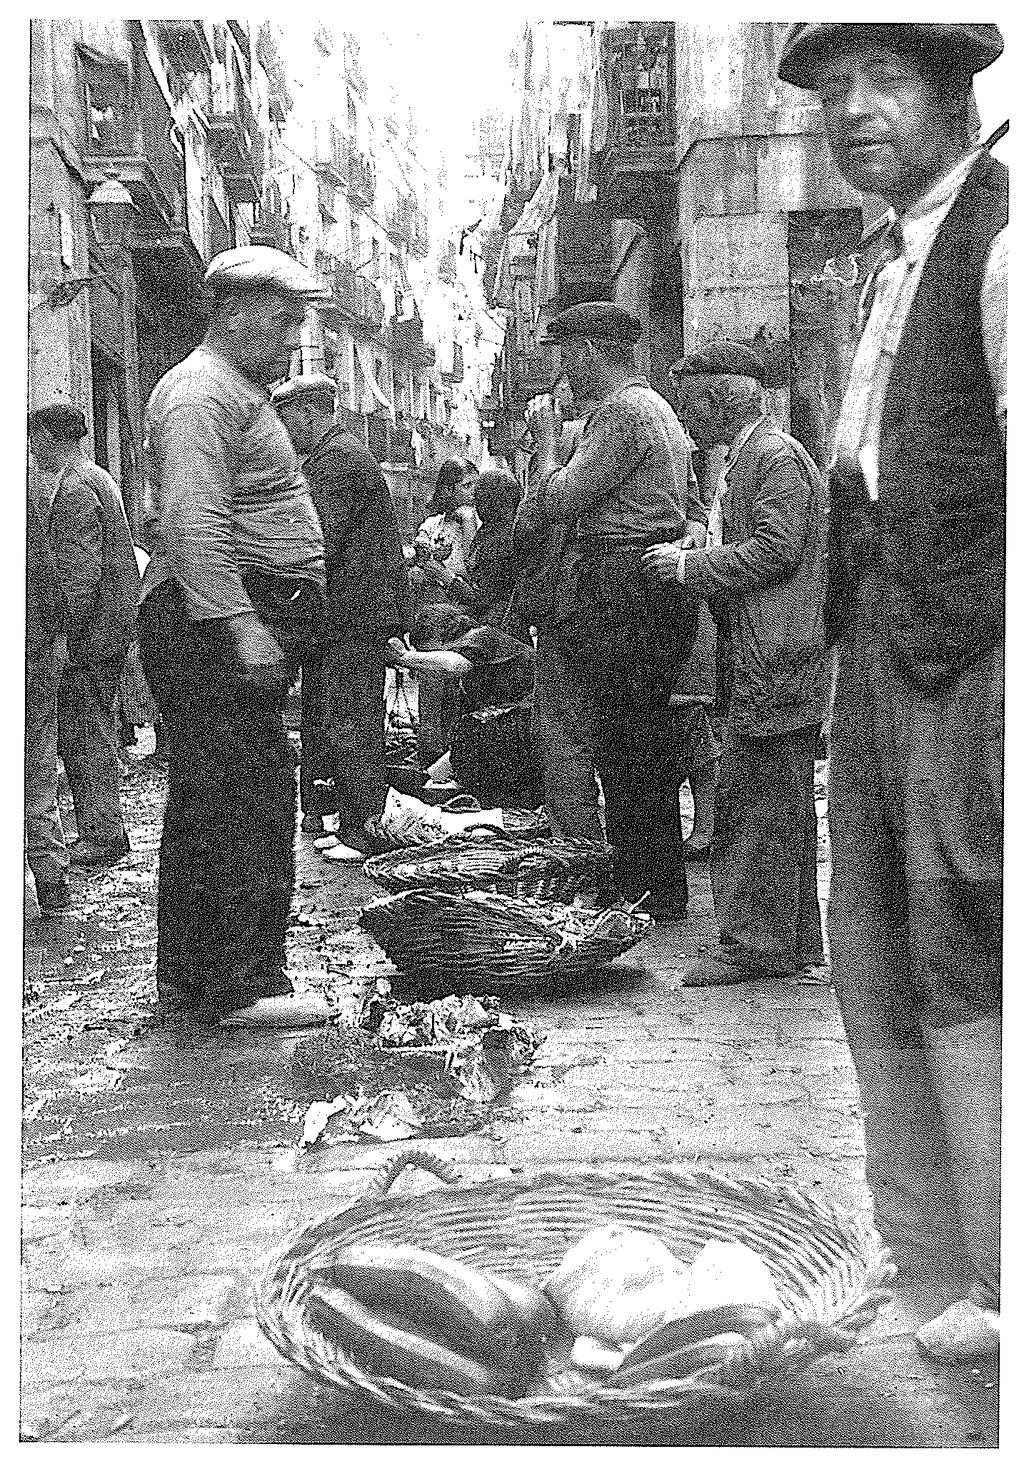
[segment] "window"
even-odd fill
[[[379,241],[375,236],[371,241],[371,272],[374,280],[379,280],[381,276],[381,253]]]
[[[359,224],[353,219],[351,223],[350,238],[351,236],[351,261],[354,268],[358,269],[361,261],[361,238]]]

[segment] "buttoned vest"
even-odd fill
[[[927,258],[895,358],[880,425],[878,502],[876,536],[886,629],[894,652],[905,674],[926,692],[935,692],[995,646],[1004,634],[1006,462],[983,342],[980,297],[988,248],[1007,220],[1007,169],[985,152],[976,164],[944,221]]]

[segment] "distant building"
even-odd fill
[[[538,341],[552,312],[584,299],[611,298],[636,314],[644,327],[637,358],[657,389],[670,396],[667,372],[673,360],[719,334],[758,339],[772,365],[775,409],[819,458],[827,452],[848,369],[864,208],[831,162],[815,97],[778,83],[774,64],[785,24],[634,22],[627,24],[533,22],[526,28],[510,121],[512,140],[502,255],[493,280],[492,301],[510,311],[505,350],[487,401],[494,442],[512,447],[527,398],[550,381],[552,356]]]

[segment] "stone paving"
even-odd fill
[[[32,1016],[45,1027],[26,1054],[26,1156],[23,1174],[22,1437],[33,1440],[207,1443],[496,1442],[496,1437],[397,1420],[314,1384],[278,1355],[254,1323],[251,1283],[264,1257],[293,1225],[353,1200],[400,1145],[318,1145],[300,1154],[295,1124],[266,1114],[269,1096],[280,1093],[289,1039],[263,1039],[246,1048],[235,1119],[195,1132],[197,1102],[185,1079],[167,1095],[162,1120],[154,1092],[173,1067],[173,1052],[146,1023],[156,825],[153,800],[140,796],[129,810],[139,897],[150,932],[119,939],[114,910],[93,914],[91,930],[69,918],[62,940],[53,923],[29,934],[29,965],[41,978]],[[662,930],[583,997],[509,999],[509,1011],[538,1022],[547,1035],[528,1077],[475,1135],[423,1142],[469,1181],[550,1167],[565,1171],[594,1164],[623,1175],[654,1162],[680,1162],[798,1183],[853,1209],[866,1209],[856,1089],[832,991],[826,983],[792,981],[689,990],[676,981],[686,959],[715,936],[705,869],[692,879],[692,918]],[[743,1446],[993,1447],[998,1443],[995,1373],[953,1371],[925,1362],[909,1338],[878,1324],[864,1346],[823,1362],[784,1395],[743,1415],[684,1432],[631,1430],[621,1441]],[[344,929],[375,889],[366,877],[319,861],[306,845],[299,861],[300,902],[331,910]],[[137,1092],[142,1115],[122,1154],[67,1109],[52,1117],[62,1078],[78,1089],[80,1109],[116,1096],[125,1127]],[[411,1169],[399,1181],[403,1192],[431,1187],[434,1177]],[[81,895],[101,901],[103,875],[82,885]],[[82,1070],[101,1063],[109,1054],[93,1093]],[[575,1430],[560,1441],[577,1445],[592,1437]]]

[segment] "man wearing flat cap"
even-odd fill
[[[304,830],[322,837],[324,813],[338,814],[337,831],[321,849],[330,860],[356,860],[369,850],[364,822],[381,814],[386,800],[384,717],[385,653],[388,638],[403,635],[408,625],[408,578],[397,520],[388,486],[372,453],[334,421],[337,387],[331,376],[296,375],[275,389],[271,398],[299,455],[323,531],[327,585],[327,611],[320,649],[302,665],[302,758],[299,778]],[[334,783],[334,796],[329,804],[315,781]]]
[[[829,627],[842,645],[833,724],[829,815],[834,861],[829,916],[833,975],[861,1088],[869,1179],[879,1231],[894,1254],[920,1346],[934,1358],[973,1360],[998,1351],[1001,1077],[1002,766],[1005,551],[1006,169],[975,141],[972,78],[1003,49],[999,29],[989,24],[825,25],[793,25],[780,56],[780,79],[818,92],[835,163],[849,183],[890,203],[890,224],[862,299],[863,329],[837,428],[831,483]]]
[[[323,1022],[330,1010],[320,996],[296,994],[285,970],[285,935],[294,880],[294,764],[282,716],[289,678],[318,641],[323,621],[325,580],[322,531],[292,443],[268,396],[268,385],[286,374],[315,281],[299,263],[273,248],[248,247],[215,256],[205,275],[214,303],[204,341],[159,381],[147,406],[145,448],[152,557],[144,579],[139,631],[144,668],[168,733],[169,787],[159,859],[157,985],[161,1010],[196,1021],[257,1027]]]
[[[790,976],[823,960],[822,935],[816,885],[817,839],[814,788],[815,743],[828,706],[830,675],[824,628],[827,503],[821,475],[802,446],[774,424],[766,408],[763,360],[755,351],[735,341],[718,340],[673,366],[682,423],[701,449],[728,446],[726,465],[711,508],[706,547],[687,550],[671,544],[649,548],[645,561],[662,580],[712,602],[727,645],[727,703],[711,853],[711,881],[721,940],[718,956],[702,958],[684,980],[704,984]]]
[[[612,303],[574,305],[551,320],[548,338],[560,346],[561,365],[576,399],[596,399],[571,460],[561,465],[551,397],[536,397],[527,412],[537,450],[524,513],[533,521],[567,523],[579,555],[577,582],[578,609],[572,621],[553,629],[589,700],[596,766],[605,795],[607,838],[616,851],[615,873],[620,893],[633,902],[648,894],[647,908],[663,918],[686,915],[686,880],[682,858],[674,732],[669,703],[675,678],[692,645],[696,611],[676,598],[640,566],[645,549],[653,542],[678,541],[703,531],[703,520],[687,520],[699,506],[687,439],[670,406],[637,371],[634,352],[641,330],[637,319]]]

